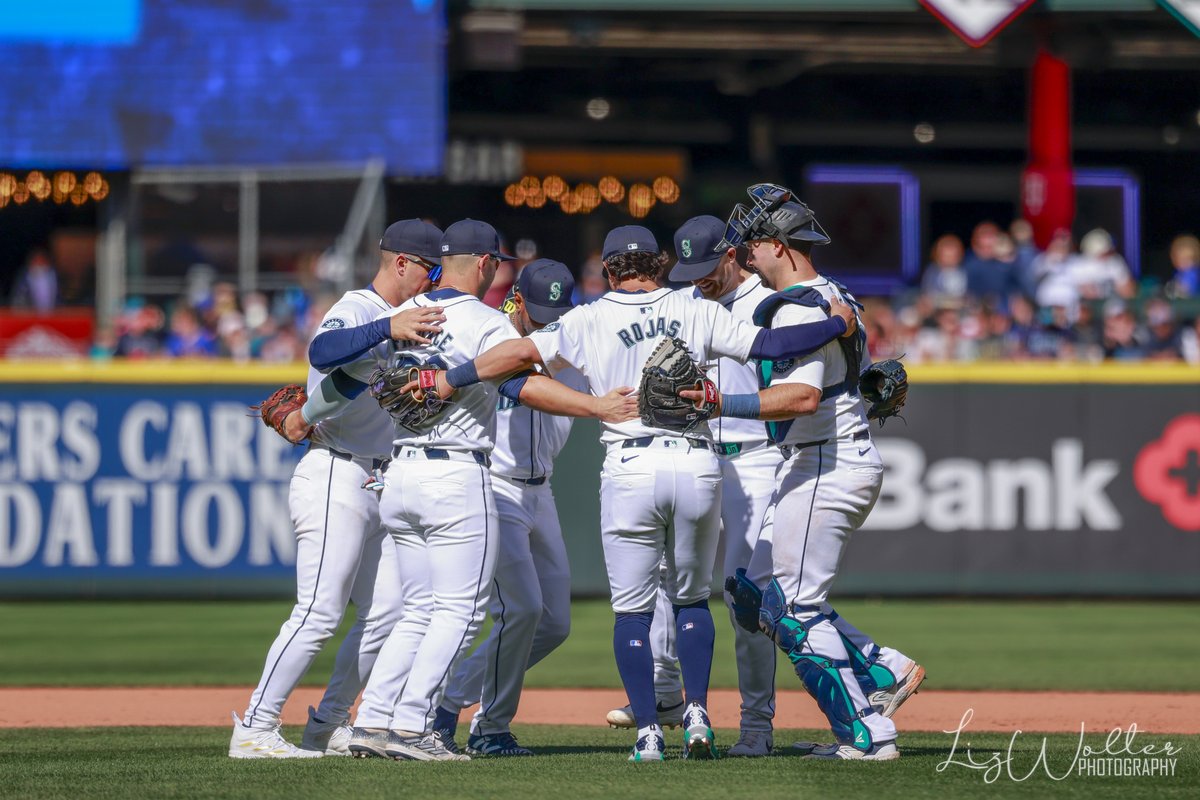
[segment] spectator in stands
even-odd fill
[[[1200,297],[1200,239],[1191,235],[1180,235],[1173,240],[1170,250],[1170,258],[1175,271],[1171,284],[1171,293],[1173,297],[1186,298]]]
[[[1145,357],[1149,359],[1175,361],[1183,359],[1181,333],[1175,319],[1174,311],[1169,303],[1161,298],[1157,298],[1148,302],[1144,308],[1147,332],[1145,336]]]
[[[1014,266],[1014,282],[1017,289],[1028,298],[1032,300],[1035,296],[1037,283],[1033,267],[1034,261],[1040,253],[1033,241],[1033,228],[1030,222],[1022,218],[1017,218],[1010,224],[1009,233],[1015,249]]]
[[[935,243],[931,250],[931,259],[925,270],[921,285],[921,291],[938,299],[961,301],[967,293],[967,277],[962,265],[964,254],[964,248],[961,239],[953,234],[943,234]]]
[[[115,354],[120,357],[137,359],[154,357],[162,354],[163,331],[165,323],[165,315],[161,308],[152,304],[142,304],[140,300],[135,300],[128,304],[125,312],[118,321],[119,334]]]
[[[1077,305],[1079,300],[1078,288],[1073,273],[1073,255],[1071,233],[1065,229],[1058,229],[1054,234],[1046,250],[1034,260],[1033,271],[1036,281],[1035,299],[1038,306],[1047,307],[1057,304],[1064,304],[1072,307]]]
[[[1083,361],[1094,362],[1102,360],[1104,356],[1102,340],[1102,330],[1096,318],[1097,304],[1089,302],[1079,303],[1077,314],[1072,327],[1072,333],[1075,344],[1076,358]]]
[[[1102,345],[1105,358],[1115,360],[1138,360],[1144,357],[1145,349],[1137,337],[1136,323],[1133,314],[1125,302],[1118,299],[1107,301],[1104,307],[1104,316]]]
[[[35,248],[28,255],[24,266],[14,285],[10,302],[14,308],[31,309],[40,314],[50,313],[58,305],[59,297],[57,272],[46,250],[42,248]]]
[[[1200,366],[1200,316],[1196,316],[1191,322],[1181,333],[1181,353],[1188,364]]]
[[[1129,267],[1122,256],[1116,250],[1112,238],[1104,229],[1097,228],[1084,235],[1080,243],[1080,255],[1069,262],[1070,276],[1075,285],[1080,298],[1087,300],[1105,300],[1115,297],[1132,298],[1137,290],[1131,278]]]
[[[580,279],[577,283],[575,293],[575,303],[579,305],[589,303],[600,297],[609,290],[608,282],[604,275],[604,269],[599,252],[594,252],[582,266]]]
[[[166,340],[166,353],[173,357],[186,357],[207,358],[216,356],[217,352],[215,337],[201,325],[197,312],[182,299],[176,306],[171,315],[171,331]]]
[[[1061,301],[1056,301],[1041,310],[1039,324],[1035,326],[1026,341],[1026,350],[1028,357],[1041,360],[1071,360],[1075,355],[1075,338],[1072,322],[1074,314],[1073,306],[1067,304],[1075,301],[1074,295],[1064,293]]]
[[[976,226],[971,237],[971,251],[964,259],[963,266],[967,276],[967,289],[969,294],[980,299],[1004,299],[1014,288],[1013,275],[1013,265],[1005,263],[996,258],[996,245],[1000,230],[993,222],[985,221]]]

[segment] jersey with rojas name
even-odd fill
[[[340,414],[318,423],[311,434],[311,441],[333,449],[365,458],[385,458],[390,455],[393,426],[391,418],[381,410],[374,398],[365,392],[349,403]],[[357,327],[371,322],[383,312],[390,311],[392,307],[372,289],[348,291],[326,314],[314,337],[329,330]],[[313,394],[326,375],[309,365],[307,385],[309,395]],[[376,357],[368,353],[359,358],[369,366],[368,373],[376,363]],[[342,370],[352,374],[351,365],[344,365]]]
[[[492,454],[491,472],[496,475],[526,480],[552,476],[554,462],[570,434],[574,418],[538,412],[502,396],[498,398],[495,448]],[[576,370],[568,368],[559,372],[555,379],[577,391],[587,392],[586,380]]]
[[[840,393],[820,402],[815,413],[793,419],[779,444],[791,444],[849,437],[869,428],[864,406],[859,393]],[[820,389],[838,384],[846,378],[847,361],[836,339],[805,358],[763,363],[762,370],[770,369],[770,387],[781,384],[800,383]],[[771,328],[775,328],[824,320],[828,315],[820,308],[789,304],[780,306],[772,321]],[[836,287],[821,275],[816,278],[796,285],[813,287],[827,299],[834,295],[841,296]],[[870,358],[865,353],[860,370],[865,370],[870,364]]]
[[[428,366],[445,370],[469,361],[503,341],[520,337],[504,314],[482,303],[478,298],[455,289],[447,288],[414,297],[382,316],[390,316],[412,307],[441,306],[446,319],[439,332],[430,334],[431,344],[425,345],[403,341],[382,343],[392,349],[386,360],[389,365],[410,366]],[[482,382],[456,391],[449,404],[436,419],[436,424],[417,432],[394,425],[393,444],[466,451],[492,451],[495,439],[495,423],[498,392],[496,386],[488,382]],[[353,374],[359,380],[367,381],[370,375]]]
[[[592,303],[572,309],[555,322],[530,335],[545,365],[554,374],[568,366],[573,366],[586,377],[590,391],[597,397],[622,386],[639,387],[643,366],[659,343],[668,337],[678,337],[686,343],[693,358],[702,363],[722,355],[742,361],[747,359],[759,329],[750,323],[738,319],[718,303],[693,297],[689,292],[661,288],[651,291],[610,291]],[[678,436],[678,432],[645,426],[639,419],[617,424],[604,423],[601,441],[608,444],[626,439],[657,435]],[[712,437],[707,423],[696,427],[689,435],[707,439]]]
[[[715,369],[709,372],[709,377],[715,380],[722,394],[739,394],[756,393],[759,388],[756,361],[745,364],[730,358],[720,358]],[[758,275],[752,275],[732,291],[715,300],[739,319],[751,322],[755,310],[761,302],[772,294],[771,290],[763,285]],[[719,443],[745,443],[766,441],[767,437],[764,423],[757,420],[726,417],[716,417],[710,423],[715,440]],[[699,290],[692,290],[695,297],[701,297]]]

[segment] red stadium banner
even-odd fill
[[[1070,230],[1075,216],[1075,196],[1072,169],[1070,66],[1059,59],[1042,50],[1035,59],[1030,78],[1029,141],[1029,162],[1022,176],[1022,213],[1033,226],[1035,244],[1040,248],[1046,248],[1059,230]]]
[[[922,5],[968,44],[974,47],[982,47],[1020,14],[1033,4],[1035,0],[920,0]]]
[[[94,313],[90,310],[61,311],[48,314],[44,314],[6,309],[0,315],[0,358],[44,358],[85,356],[89,353],[94,327]]]

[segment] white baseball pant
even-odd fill
[[[454,712],[480,702],[471,727],[473,733],[486,735],[508,732],[516,714],[526,671],[564,642],[570,630],[570,575],[566,549],[550,484],[532,485],[494,475],[492,486],[498,512],[500,537],[490,610],[493,625],[486,640],[461,662],[445,693],[441,706]]]
[[[735,568],[747,566],[760,532],[762,521],[774,495],[777,469],[782,460],[778,447],[765,444],[741,454],[721,458],[722,486],[721,514],[722,528],[721,541],[723,572],[719,577],[733,575]],[[774,644],[764,636],[744,630],[734,620],[730,611],[730,619],[734,632],[739,688],[742,700],[740,727],[745,730],[771,731],[775,707],[774,693],[776,656]],[[668,695],[682,690],[675,654],[675,629],[670,613],[670,602],[661,593],[651,631],[651,641],[655,657],[655,688],[658,695]]]
[[[719,534],[719,507],[721,496],[720,468],[716,456],[707,449],[687,446],[686,440],[662,437],[643,448],[609,447],[601,477],[601,522],[602,540],[614,612],[644,613],[655,610],[660,583],[672,603],[684,605],[708,599]],[[666,580],[660,579],[660,564],[666,559]]]
[[[841,564],[851,533],[862,525],[877,500],[882,482],[883,465],[873,441],[837,440],[804,448],[781,465],[776,498],[765,514],[763,526],[746,575],[759,586],[765,586],[774,575],[788,603],[808,610],[792,611],[792,616],[803,623],[813,619],[827,602],[828,595]],[[849,659],[845,644],[834,625],[825,619],[808,630],[804,646],[807,651],[845,664]],[[892,740],[897,735],[893,722],[877,713],[869,713],[862,719],[876,742]],[[838,669],[855,710],[869,709],[869,705],[849,666]]]
[[[316,713],[320,720],[341,722],[349,719],[349,710],[370,673],[386,637],[401,615],[401,597],[395,545],[380,523],[378,493],[361,487],[371,473],[371,459],[343,459],[322,448],[312,448],[298,463],[289,487],[289,506],[296,535],[297,602],[268,652],[262,676],[242,720],[246,726],[265,728],[277,726],[285,702],[310,667],[321,647],[335,633],[350,599],[355,603],[357,621],[339,648],[331,681]]]
[[[403,605],[402,614],[383,647],[364,692],[355,723],[357,727],[386,728],[417,733],[427,732],[432,714],[440,702],[447,679],[481,628],[495,571],[498,540],[498,519],[489,471],[468,454],[453,452],[445,459],[429,459],[421,449],[402,447],[387,471],[380,506],[382,520],[396,541]]]

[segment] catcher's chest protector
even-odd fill
[[[831,314],[830,304],[816,288],[805,286],[796,286],[777,292],[766,299],[756,308],[753,319],[755,324],[761,327],[769,327],[780,306],[787,304],[821,308],[827,315]],[[858,390],[858,376],[861,371],[866,349],[866,337],[861,325],[853,337],[841,337],[836,340],[844,355],[847,367],[844,381],[823,388],[821,401],[832,398],[844,393],[856,394]],[[770,385],[774,362],[763,360],[760,364],[759,374],[760,388],[765,389]],[[840,290],[848,302],[854,303],[853,297],[837,282],[829,281]]]

